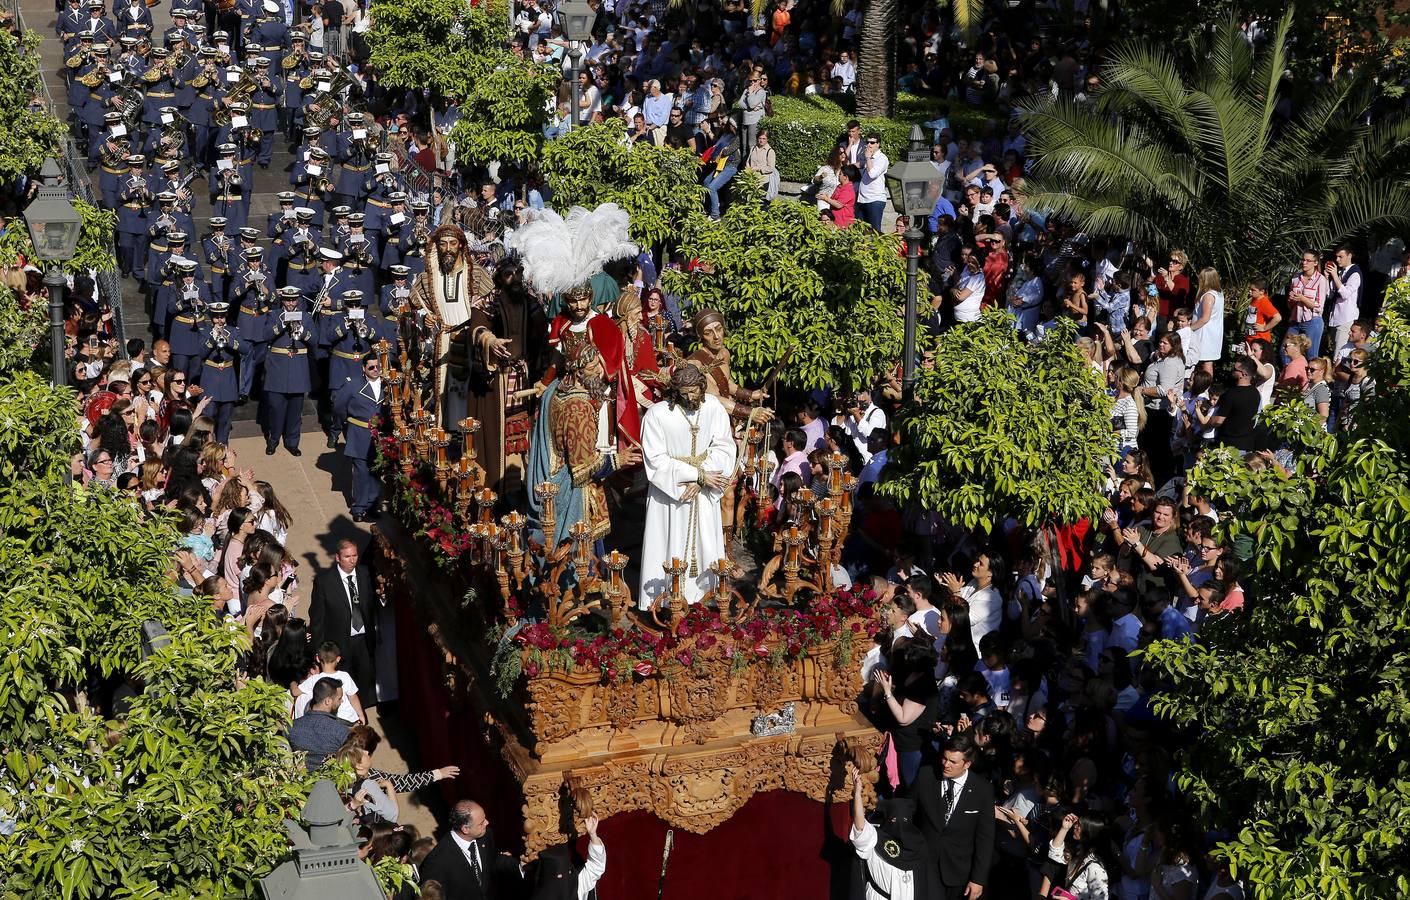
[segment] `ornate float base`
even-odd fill
[[[529,857],[579,831],[582,817],[645,811],[684,831],[701,835],[727,821],[756,795],[786,790],[820,802],[847,803],[844,760],[874,751],[881,738],[856,710],[857,674],[849,653],[836,646],[775,666],[760,662],[734,669],[723,665],[683,667],[606,685],[592,672],[537,674],[505,698],[490,671],[491,649],[485,641],[486,617],[450,576],[441,573],[412,537],[389,525],[378,536],[378,569],[385,588],[402,610],[400,622],[414,618],[433,643],[441,660],[449,717],[483,723],[482,740],[499,755],[521,790],[524,850]],[[504,844],[506,825],[501,814],[498,831]]]

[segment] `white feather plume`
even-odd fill
[[[535,290],[543,294],[563,293],[585,283],[609,261],[638,254],[639,248],[629,239],[629,215],[616,203],[606,203],[592,210],[574,206],[566,219],[552,210],[542,209],[527,223],[514,231],[508,239],[508,248],[522,256],[524,280]]]

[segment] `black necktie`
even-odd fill
[[[472,840],[469,844],[468,849],[468,854],[471,866],[477,883],[483,884],[483,875],[479,857],[477,841]]]
[[[957,797],[953,780],[946,778],[945,785],[945,821],[947,824],[952,813]]]
[[[354,633],[364,631],[364,622],[360,607],[355,573],[347,575],[347,583],[351,606],[351,629]]]

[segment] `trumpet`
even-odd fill
[[[213,238],[214,245],[222,256],[228,256],[229,250],[229,237],[222,231],[214,233]]]
[[[215,326],[212,330],[212,341],[217,349],[226,349],[230,343],[230,333],[228,328],[224,326]]]

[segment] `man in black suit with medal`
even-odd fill
[[[924,835],[932,856],[938,860],[943,897],[947,900],[978,900],[987,884],[995,839],[995,801],[992,787],[984,778],[969,770],[978,752],[972,736],[960,732],[946,742],[941,759],[932,765],[923,766],[906,794],[917,802],[916,823]]]
[[[374,663],[376,649],[376,620],[380,603],[370,571],[359,563],[359,550],[352,541],[342,540],[337,547],[334,566],[316,575],[309,611],[309,623],[314,647],[327,640],[337,644],[342,656],[341,666],[355,681],[364,707],[374,705],[376,700],[376,683]]]
[[[451,831],[427,856],[420,866],[422,881],[434,880],[440,883],[448,900],[497,900],[514,895],[521,876],[518,864],[510,855],[498,853],[486,814],[479,804],[470,800],[462,800],[453,807],[449,816]]]

